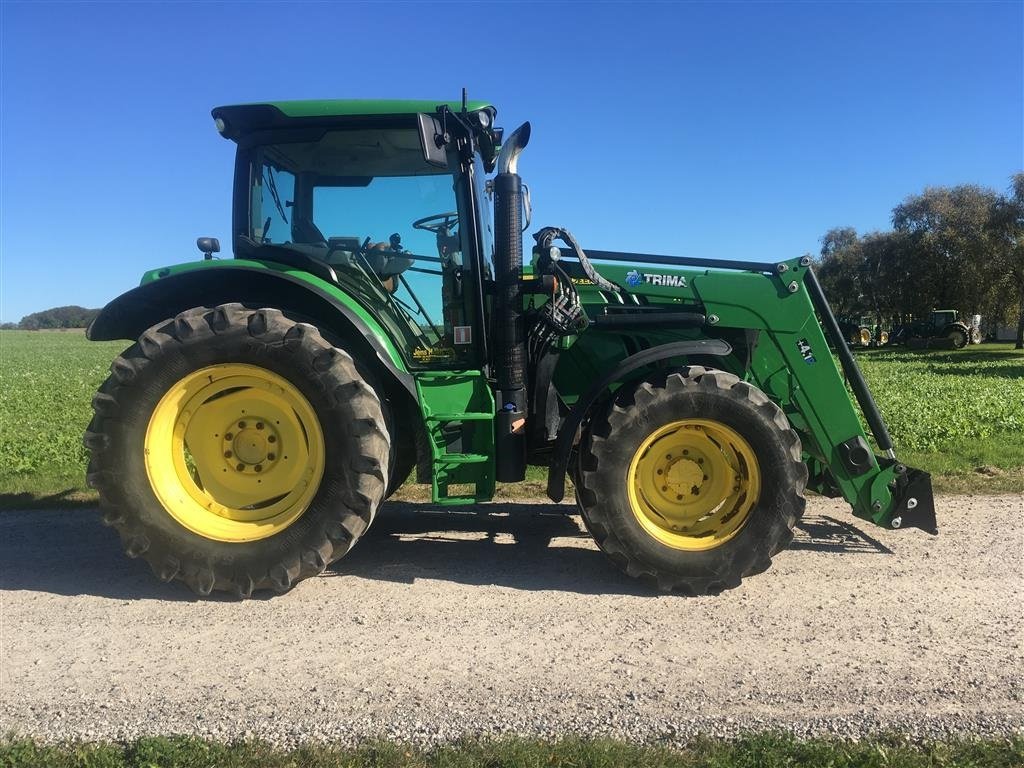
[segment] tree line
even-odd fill
[[[4,323],[0,325],[0,329],[38,330],[53,329],[86,328],[99,313],[100,309],[89,309],[75,305],[52,308],[24,316],[18,323]]]
[[[909,316],[924,318],[934,309],[956,309],[963,315],[981,314],[987,330],[1001,324],[1017,325],[1017,348],[1024,348],[1024,172],[1015,174],[1006,193],[975,185],[926,188],[922,193],[909,196],[892,210],[892,230],[859,234],[852,227],[833,228],[823,236],[817,271],[837,315],[870,316],[880,325],[905,322]]]

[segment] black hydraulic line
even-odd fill
[[[892,441],[883,418],[870,392],[859,368],[843,337],[841,330],[813,269],[808,267],[804,283],[807,287],[812,303],[821,317],[827,339],[831,341],[840,360],[843,370],[880,449],[891,457],[893,449]]]
[[[660,327],[673,329],[704,326],[706,320],[705,315],[697,313],[681,312],[644,312],[635,314],[621,313],[599,315],[591,318],[590,325],[601,330],[631,329],[643,327]]]
[[[654,264],[665,266],[678,266],[775,273],[777,267],[776,263],[725,260],[694,257],[681,257],[638,253],[603,251],[589,249],[585,252],[591,261],[603,261]],[[575,258],[575,252],[570,249],[562,250],[563,257]]]

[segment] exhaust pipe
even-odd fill
[[[530,123],[526,122],[516,129],[502,145],[496,163],[496,174],[518,174],[517,165],[519,157],[529,140],[531,131]]]
[[[530,136],[530,125],[527,121],[503,142],[496,164],[497,175],[494,180],[495,202],[495,276],[497,289],[493,331],[496,338],[494,362],[498,384],[498,398],[495,428],[496,480],[503,482],[517,482],[525,479],[526,463],[526,398],[526,351],[522,316],[523,312],[521,291],[523,246],[522,237],[523,185],[517,171],[518,159]]]

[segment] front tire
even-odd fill
[[[152,328],[111,365],[111,375],[93,399],[95,415],[84,437],[91,454],[88,481],[99,492],[104,521],[118,530],[128,555],[145,559],[163,581],[180,580],[201,596],[220,589],[244,597],[264,588],[284,593],[300,580],[320,572],[351,549],[372,522],[385,491],[389,457],[389,439],[380,401],[349,355],[326,342],[314,326],[292,320],[276,309],[250,309],[236,303],[210,308],[195,308]]]
[[[790,544],[793,526],[803,513],[807,471],[802,459],[800,441],[782,411],[759,390],[731,374],[697,366],[623,387],[591,424],[583,438],[577,496],[585,523],[600,548],[625,572],[665,591],[675,590],[694,595],[718,593],[769,567],[772,556]]]

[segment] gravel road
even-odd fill
[[[827,733],[850,736],[892,729],[914,736],[1024,733],[1024,496],[940,498],[938,538],[916,531],[891,532],[860,524],[834,501],[813,499],[792,548],[778,556],[771,570],[716,598],[652,595],[619,574],[594,547],[569,507],[538,503],[491,504],[486,515],[398,503],[389,505],[352,555],[284,596],[246,602],[194,600],[184,588],[159,583],[141,563],[123,558],[114,533],[100,526],[95,510],[0,512],[0,735],[14,731],[50,740],[136,737],[145,734],[187,733],[226,739],[257,737],[287,746],[312,739],[352,743],[373,736],[429,743],[469,735],[611,735],[634,740],[679,742],[695,734],[728,735],[751,729],[780,728],[802,735]]]

